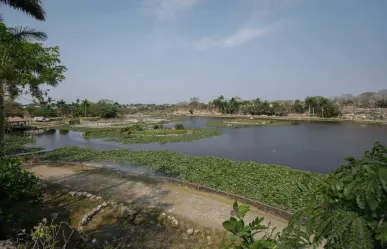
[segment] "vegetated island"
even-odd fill
[[[151,124],[151,125],[137,123],[123,127],[94,128],[77,126],[62,126],[56,127],[62,130],[75,130],[84,132],[84,137],[87,139],[102,139],[109,141],[119,142],[129,144],[165,143],[173,143],[190,141],[213,137],[214,136],[218,136],[222,134],[220,130],[209,128],[185,128],[182,124],[178,123],[172,128],[167,128],[160,124]]]
[[[251,119],[236,118],[234,119],[226,119],[212,120],[208,122],[207,121],[207,126],[212,127],[219,127],[238,128],[243,128],[259,126],[281,126],[294,125],[297,123],[284,121],[269,120]]]

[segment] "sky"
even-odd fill
[[[367,91],[375,91],[387,88],[387,1],[383,0],[187,0],[50,0],[43,0],[47,15],[47,22],[38,22],[22,13],[0,5],[0,12],[8,26],[24,25],[46,32],[49,38],[44,45],[60,47],[62,62],[67,66],[66,79],[56,88],[49,91],[54,100],[64,99],[69,102],[86,98],[92,101],[110,99],[123,103],[176,103],[197,96],[203,103],[222,95],[228,98],[236,96],[246,99],[261,98],[271,100],[304,98],[309,95],[335,96],[347,93],[357,94]]]

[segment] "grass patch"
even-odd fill
[[[279,121],[273,120],[269,120],[249,119],[225,119],[221,120],[212,120],[208,122],[207,121],[207,126],[214,127],[219,127],[240,128],[251,127],[260,126],[279,126],[294,125],[294,123],[290,122]]]
[[[148,167],[159,173],[191,182],[200,184],[220,190],[240,195],[280,208],[290,211],[294,211],[305,206],[305,193],[301,192],[297,184],[308,177],[316,178],[322,178],[326,176],[320,174],[298,170],[294,170],[284,166],[262,164],[254,162],[238,161],[214,157],[203,157],[191,156],[180,153],[159,150],[157,151],[133,151],[125,149],[106,151],[98,151],[90,149],[75,147],[62,148],[46,154],[41,159],[46,160],[69,161],[102,161],[109,160],[119,162],[128,162]]]

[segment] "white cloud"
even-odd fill
[[[254,40],[268,32],[271,29],[267,27],[268,28],[260,28],[252,29],[248,28],[240,29],[235,32],[229,36],[217,39],[211,38],[203,38],[196,42],[195,43],[195,49],[199,50],[203,50],[208,49],[215,47],[228,48],[232,48]]]
[[[178,13],[185,11],[197,5],[200,1],[201,0],[143,0],[143,4],[149,7],[157,17],[158,17],[159,21],[164,21],[171,18],[175,17]]]

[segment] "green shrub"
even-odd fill
[[[231,249],[271,249],[277,248],[277,244],[275,239],[276,235],[273,235],[275,228],[273,228],[270,232],[268,227],[262,224],[264,218],[257,217],[249,223],[245,223],[244,218],[249,210],[249,205],[238,205],[236,200],[233,205],[233,211],[236,217],[230,217],[230,219],[223,222],[223,227],[231,234],[229,238],[231,242],[225,247]],[[256,239],[254,235],[265,231],[265,235],[260,239]]]
[[[33,175],[22,168],[20,159],[15,158],[0,158],[0,209],[5,210],[13,205],[17,205],[17,203],[26,202],[37,202],[41,200],[42,194],[39,184],[38,178]]]
[[[138,123],[137,123],[133,125],[132,128],[134,130],[139,131],[143,131],[144,129],[143,125],[142,125]]]
[[[119,130],[122,132],[126,132],[130,131],[131,127],[127,126],[129,127],[124,127]]]
[[[163,125],[161,124],[154,124],[153,127],[153,129],[163,129]]]
[[[184,125],[180,123],[176,123],[178,124],[175,124],[175,129],[178,130],[184,130]]]

